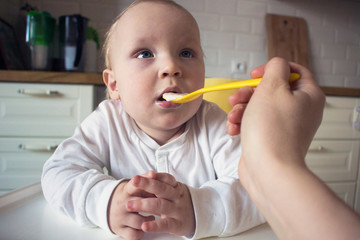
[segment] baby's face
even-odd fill
[[[112,68],[110,72],[116,82],[110,92],[111,96],[115,99],[119,96],[126,111],[136,122],[138,126],[153,138],[158,138],[159,134],[173,134],[196,113],[201,103],[201,98],[187,104],[179,104],[163,101],[162,94],[166,92],[191,92],[204,86],[204,63],[200,40],[199,30],[195,21],[189,14],[174,6],[166,4],[145,2],[130,8],[120,19],[110,42],[110,59]]]

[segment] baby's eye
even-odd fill
[[[150,52],[151,51],[146,50],[142,51],[137,55],[137,58],[151,58],[155,56]]]
[[[189,50],[183,50],[180,54],[180,56],[185,58],[189,58],[193,57],[193,55],[191,51]]]

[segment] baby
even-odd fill
[[[72,137],[64,141],[49,160],[45,163],[42,179],[43,192],[49,204],[63,212],[78,223],[87,226],[99,226],[127,239],[139,239],[147,232],[163,232],[193,238],[201,238],[209,236],[227,236],[236,234],[264,222],[263,218],[239,182],[237,175],[237,167],[241,153],[239,136],[228,136],[225,128],[227,116],[217,105],[205,101],[200,98],[185,104],[177,104],[165,101],[162,97],[163,93],[173,92],[177,93],[190,92],[203,87],[205,74],[203,54],[201,46],[199,29],[195,20],[189,12],[175,2],[167,0],[141,0],[135,2],[119,16],[109,30],[105,44],[106,69],[102,74],[111,99],[103,101],[95,111],[81,123]],[[108,174],[103,173],[106,167]]]

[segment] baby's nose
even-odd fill
[[[175,60],[170,59],[165,62],[161,70],[160,71],[160,78],[169,77],[180,77],[182,74],[181,68],[180,68],[179,64],[177,64]]]
[[[179,76],[180,74],[181,73],[177,71],[175,72],[167,71],[169,72],[163,72],[162,75],[163,77],[170,76]]]

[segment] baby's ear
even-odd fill
[[[105,69],[103,72],[103,80],[107,87],[108,91],[109,94],[111,99],[116,100],[120,100],[120,95],[117,89],[115,75],[114,77],[114,72],[108,69]]]

